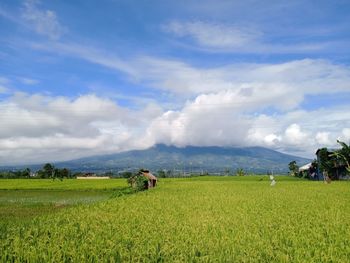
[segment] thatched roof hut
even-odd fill
[[[151,173],[147,170],[142,169],[137,173],[135,174],[128,179],[128,182],[133,188],[141,190],[147,190],[147,189],[155,187],[157,183],[157,177],[156,177]]]
[[[148,188],[152,188],[156,186],[157,181],[157,177],[156,177],[151,173],[147,170],[142,170],[140,171],[142,175],[148,179]]]

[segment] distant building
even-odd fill
[[[77,176],[76,179],[110,179],[110,177],[108,176],[98,176],[94,173],[85,173],[80,176]]]
[[[312,163],[308,163],[302,166],[298,169],[299,173],[299,177],[310,178],[308,179],[315,180],[319,180],[318,174],[317,171],[317,166]]]
[[[88,176],[90,177],[83,176],[79,176],[75,178],[78,179],[110,179],[110,177],[106,176]]]

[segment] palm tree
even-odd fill
[[[342,147],[342,148],[338,150],[331,154],[332,157],[336,157],[339,161],[344,163],[346,165],[346,169],[349,174],[350,172],[350,145],[348,145],[345,143],[338,140],[337,139],[337,143],[339,143]]]

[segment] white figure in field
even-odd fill
[[[276,183],[276,182],[273,175],[270,175],[270,182],[271,180],[270,186],[274,186]]]

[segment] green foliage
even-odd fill
[[[227,176],[231,175],[231,170],[229,168],[225,168],[224,170],[224,174]]]
[[[124,195],[105,201],[62,209],[54,214],[46,214],[24,223],[18,222],[0,225],[0,262],[348,262],[350,251],[349,241],[350,231],[349,186],[347,182],[336,182],[330,185],[291,177],[278,177],[278,185],[272,189],[269,185],[269,180],[258,181],[260,177],[250,176],[238,177],[202,177],[175,179],[164,178],[156,191],[143,192],[133,195]],[[44,180],[55,184],[78,181],[80,180],[67,180],[63,182]],[[111,183],[115,180],[102,180]],[[33,181],[41,185],[40,180]],[[94,181],[99,186],[100,182]]]
[[[332,168],[334,167],[334,163],[335,159],[333,155],[332,157],[334,158],[329,158],[331,157],[329,152],[327,148],[321,148],[323,149],[319,149],[319,153],[318,154],[320,162],[320,168],[322,172],[332,173],[331,172]]]
[[[345,143],[338,140],[337,141],[342,147],[341,149],[334,152],[329,156],[331,157],[335,157],[337,160],[339,164],[344,164],[346,167],[347,172],[350,173],[350,146]]]
[[[117,176],[111,171],[107,171],[109,172],[104,172],[106,173],[102,174],[102,176],[106,176],[112,178]]]
[[[128,171],[121,173],[121,177],[128,179],[129,178],[133,176],[133,173]]]
[[[157,172],[157,176],[160,178],[166,178],[167,177],[166,174],[167,174],[166,170],[158,170]]]
[[[242,168],[238,168],[236,171],[236,176],[245,176],[245,172]]]
[[[298,170],[299,168],[296,162],[297,161],[291,161],[288,165],[290,171],[290,175],[295,176],[299,175],[298,174]]]
[[[53,167],[55,166],[49,163],[46,163],[41,170],[38,171],[36,177],[39,178],[45,179],[49,178],[54,179],[58,179],[62,180],[65,178],[72,178],[75,176],[66,168],[60,169]]]
[[[320,168],[323,173],[333,180],[335,179],[339,179],[339,168],[342,166],[346,165],[346,160],[342,158],[346,156],[347,155],[343,155],[343,149],[338,150],[333,152],[329,152],[327,148],[324,148],[320,149],[318,154],[320,162]]]
[[[135,190],[138,191],[142,191],[148,189],[148,179],[145,177],[139,172],[140,173],[135,174],[129,178],[128,179],[127,181],[130,186]]]
[[[29,178],[30,178],[31,172],[32,171],[28,168],[24,168],[26,169],[15,171],[4,171],[0,172],[0,178],[9,179]]]
[[[136,179],[136,189],[139,191],[146,190],[148,187],[148,179],[146,177],[142,176],[137,176]]]

